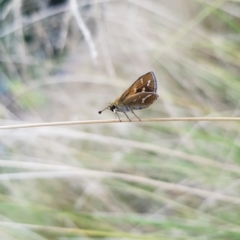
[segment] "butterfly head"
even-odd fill
[[[112,103],[109,107],[109,108],[112,112],[116,112],[116,108],[117,109],[115,105],[113,104]]]

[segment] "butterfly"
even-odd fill
[[[157,81],[154,73],[152,72],[148,72],[140,77],[119,97],[113,102],[108,105],[107,107],[97,113],[101,114],[104,110],[108,109],[115,113],[118,117],[119,121],[121,122],[118,112],[122,112],[125,114],[129,121],[131,121],[131,120],[126,113],[131,111],[135,116],[136,117],[141,121],[141,119],[135,114],[133,110],[140,110],[148,107],[159,97],[157,93]]]

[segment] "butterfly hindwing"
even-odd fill
[[[128,97],[124,100],[123,105],[129,106],[132,110],[137,110],[141,109],[146,108],[149,106],[159,97],[158,94],[154,93],[146,92],[141,92]]]

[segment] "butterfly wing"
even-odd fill
[[[157,81],[154,73],[152,72],[148,72],[140,77],[124,92],[121,96],[118,101],[122,102],[128,97],[134,95],[138,93],[145,92],[151,92],[156,93],[157,91]]]
[[[159,97],[158,94],[149,92],[142,92],[129,96],[123,101],[123,105],[130,107],[133,110],[139,110],[145,108],[147,108],[149,106]]]

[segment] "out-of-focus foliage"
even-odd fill
[[[0,131],[0,239],[131,239],[205,240],[209,239],[228,240],[240,239],[239,221],[240,212],[239,181],[240,169],[239,124],[235,122],[170,122],[166,123],[128,123],[10,130]],[[31,122],[63,121],[112,118],[113,114],[109,110],[98,116],[97,112],[118,96],[141,75],[153,70],[158,80],[158,92],[160,99],[150,107],[137,113],[140,117],[215,116],[239,116],[240,77],[240,5],[239,1],[221,0],[216,1],[200,0],[152,0],[106,1],[102,0],[82,1],[65,1],[9,0],[0,2],[0,120],[3,125]]]

